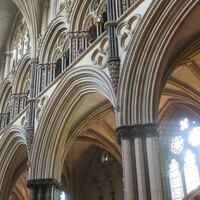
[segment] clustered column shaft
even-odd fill
[[[138,124],[140,125],[126,126],[117,127],[116,131],[118,138],[119,143],[121,143],[122,149],[122,154],[124,174],[124,186],[125,200],[157,200],[162,199],[161,188],[161,184],[160,171],[158,163],[156,141],[156,137],[158,137],[158,126],[155,124]]]
[[[36,88],[36,84],[37,68],[38,60],[36,57],[35,59],[31,59],[31,70],[30,85],[29,98],[28,103],[29,103],[28,120],[28,124],[26,128],[26,135],[28,148],[29,154],[30,152],[34,134],[34,130],[35,112],[35,104]]]
[[[108,22],[105,24],[107,28],[109,41],[109,50],[108,67],[109,71],[112,82],[113,88],[115,93],[117,93],[118,81],[119,77],[120,59],[118,53],[118,41],[116,35],[116,22],[117,18],[116,11],[116,1],[114,0],[107,0],[107,14]]]
[[[28,180],[27,182],[27,186],[30,190],[30,200],[58,200],[60,195],[60,185],[58,181],[52,178],[49,178],[45,179],[36,179]]]

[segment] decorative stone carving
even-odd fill
[[[159,128],[158,124],[154,123],[149,123],[145,124],[139,124],[127,126],[122,126],[117,128],[116,130],[117,140],[119,144],[121,143],[121,139],[126,138],[142,138],[155,137],[156,139],[159,138]]]
[[[68,0],[66,0],[65,3],[65,11],[66,23],[70,23],[70,18],[72,10],[74,5],[74,1]]]
[[[21,121],[21,125],[24,127],[27,127],[28,123],[28,111],[26,111],[26,113],[24,117],[23,117]]]
[[[94,65],[98,65],[98,67],[102,68],[102,69],[106,67],[108,58],[108,38],[106,38],[101,42],[100,47],[101,48],[96,49],[92,55],[91,60],[93,61]]]
[[[48,178],[44,179],[32,179],[27,181],[27,187],[29,188],[44,187],[49,186],[53,186],[58,189],[62,188],[61,187],[61,185],[56,179],[52,178]]]
[[[116,59],[115,60],[111,60],[109,61],[107,66],[109,70],[110,75],[112,83],[113,89],[116,95],[117,91],[118,85],[119,76],[120,68],[120,60]]]
[[[138,25],[141,20],[141,16],[138,14],[136,14],[127,21],[125,21],[121,23],[117,26],[116,33],[117,31],[117,38],[118,36],[120,43],[119,41],[121,48],[125,51],[127,50],[131,40],[132,36],[136,29]]]
[[[138,33],[134,36],[135,38],[133,44],[130,44],[133,46],[132,55],[133,59],[135,56],[137,51],[136,50],[141,39],[145,32],[150,20],[157,10],[161,2],[162,1],[153,1],[151,7],[150,5],[150,9],[147,12],[145,19],[141,20],[140,27],[137,32]],[[126,89],[126,85],[125,83],[122,87],[122,93],[121,100],[122,98],[121,104],[122,110],[125,106],[125,102]],[[129,59],[129,61],[127,65],[127,69],[124,73],[124,77],[128,77],[129,72],[131,67],[132,67],[132,59]],[[122,124],[123,123],[126,121],[126,114],[125,112],[121,112],[120,120]]]
[[[43,97],[36,100],[36,119],[38,122],[41,116],[42,112],[43,111],[45,106],[48,101],[48,96],[43,96]]]
[[[26,131],[26,135],[27,149],[30,156],[31,154],[32,147],[34,136],[34,128],[33,127],[29,128],[27,126]],[[29,167],[31,165],[29,160],[28,163]]]

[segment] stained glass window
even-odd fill
[[[175,154],[179,154],[183,149],[184,145],[184,140],[181,136],[178,136],[174,137],[171,141],[171,153]]]
[[[170,184],[171,190],[172,200],[181,200],[184,196],[182,181],[181,174],[179,167],[179,163],[174,159],[172,159],[170,164],[169,167],[169,172]]]
[[[180,129],[176,129],[177,136],[173,136],[170,141],[170,152],[171,160],[169,166],[169,176],[171,195],[171,200],[180,200],[187,194],[193,190],[200,185],[199,170],[197,163],[198,163],[196,159],[200,156],[196,153],[200,151],[200,126],[197,126],[196,121],[191,121],[186,118],[181,120],[179,124]]]
[[[190,151],[192,150],[187,150],[186,153],[184,161],[185,161],[184,167],[184,171],[186,184],[187,193],[188,193],[194,189],[200,184],[198,168],[197,169],[195,155]]]
[[[66,196],[64,192],[62,192],[60,196],[60,200],[66,200]]]
[[[200,144],[200,127],[194,127],[191,131],[189,135],[189,143],[193,146],[198,147]]]
[[[186,129],[188,129],[189,123],[188,124],[188,120],[186,117],[184,120],[180,121],[180,130],[182,130],[182,131]]]

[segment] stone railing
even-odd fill
[[[38,64],[37,69],[37,79],[36,94],[38,94],[45,88],[61,73],[75,60],[79,57],[84,50],[89,46],[88,40],[89,36],[89,33],[85,31],[80,31],[82,32],[69,32],[67,38],[66,44],[67,48],[66,48],[65,52],[62,52],[62,58],[58,59],[57,63],[52,63]]]
[[[28,94],[26,93],[15,93],[17,94],[12,94],[11,98],[12,100],[11,99],[10,114],[10,120],[11,120],[17,116],[26,106],[27,104]]]
[[[50,84],[55,78],[56,74],[56,63],[52,63],[48,64],[38,64],[37,69],[37,86],[36,90],[37,94]]]

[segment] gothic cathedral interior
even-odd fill
[[[200,200],[200,0],[0,0],[0,200],[183,200]]]

